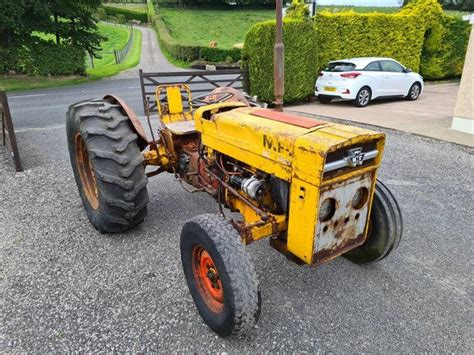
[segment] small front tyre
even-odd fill
[[[344,254],[343,256],[353,262],[359,264],[369,263],[379,261],[386,257],[397,248],[402,237],[403,227],[402,215],[398,204],[395,198],[389,189],[381,181],[377,180],[372,206],[367,238],[364,244]]]
[[[210,214],[198,216],[187,222],[182,228],[180,244],[182,264],[186,280],[191,294],[199,313],[204,321],[214,332],[223,337],[242,334],[255,326],[260,315],[261,299],[257,277],[252,263],[239,234],[233,226],[221,216]]]

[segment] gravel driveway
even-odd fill
[[[258,328],[241,339],[220,339],[201,322],[186,286],[180,263],[178,239],[181,227],[186,220],[198,214],[216,211],[216,205],[205,194],[188,194],[167,174],[149,180],[150,212],[144,224],[133,232],[114,236],[98,234],[86,219],[67,159],[64,127],[53,127],[48,130],[26,130],[19,134],[19,143],[27,171],[15,174],[10,166],[3,163],[7,154],[0,147],[0,214],[2,282],[1,352],[12,352],[157,351],[219,351],[250,352],[260,351],[389,352],[473,352],[472,329],[473,310],[472,294],[473,168],[473,150],[455,145],[386,129],[388,140],[381,176],[398,198],[405,218],[404,237],[397,252],[380,263],[362,267],[340,258],[320,267],[297,266],[269,247],[265,240],[247,247],[255,263],[262,289],[263,307]]]

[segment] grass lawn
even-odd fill
[[[164,21],[170,31],[171,36],[175,39],[183,43],[196,44],[207,46],[212,41],[217,41],[219,48],[231,48],[234,44],[243,42],[247,32],[255,23],[276,18],[274,10],[208,10],[160,8],[158,14],[163,16]]]
[[[100,45],[102,49],[97,53],[103,57],[101,58],[94,58],[94,63],[95,67],[99,67],[108,65],[115,64],[115,59],[114,55],[113,50],[118,50],[123,48],[126,44],[130,35],[127,27],[120,26],[116,26],[108,24],[102,23],[98,23],[97,25],[100,33],[109,39],[106,41],[102,41]],[[89,58],[87,58],[86,63],[87,68],[91,68],[91,64]]]

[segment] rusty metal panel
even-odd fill
[[[328,220],[323,222],[319,221],[315,227],[314,235],[315,239],[314,246],[314,254],[313,263],[320,264],[362,244],[365,239],[366,226],[368,218],[370,196],[373,184],[374,173],[368,173],[350,180],[328,186],[321,192],[319,200],[319,207],[327,199],[334,199],[336,202],[336,208],[333,216]],[[364,198],[365,202],[359,205],[353,206],[352,201],[358,189],[367,192]]]
[[[16,172],[23,171],[15,134],[14,128],[8,103],[8,99],[5,91],[0,91],[0,112],[2,124],[2,143],[10,150],[14,163]]]

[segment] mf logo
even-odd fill
[[[363,153],[362,152],[362,148],[358,147],[359,148],[355,148],[347,150],[347,157],[344,158],[347,162],[350,167],[354,167],[362,165],[364,158],[365,154]]]

